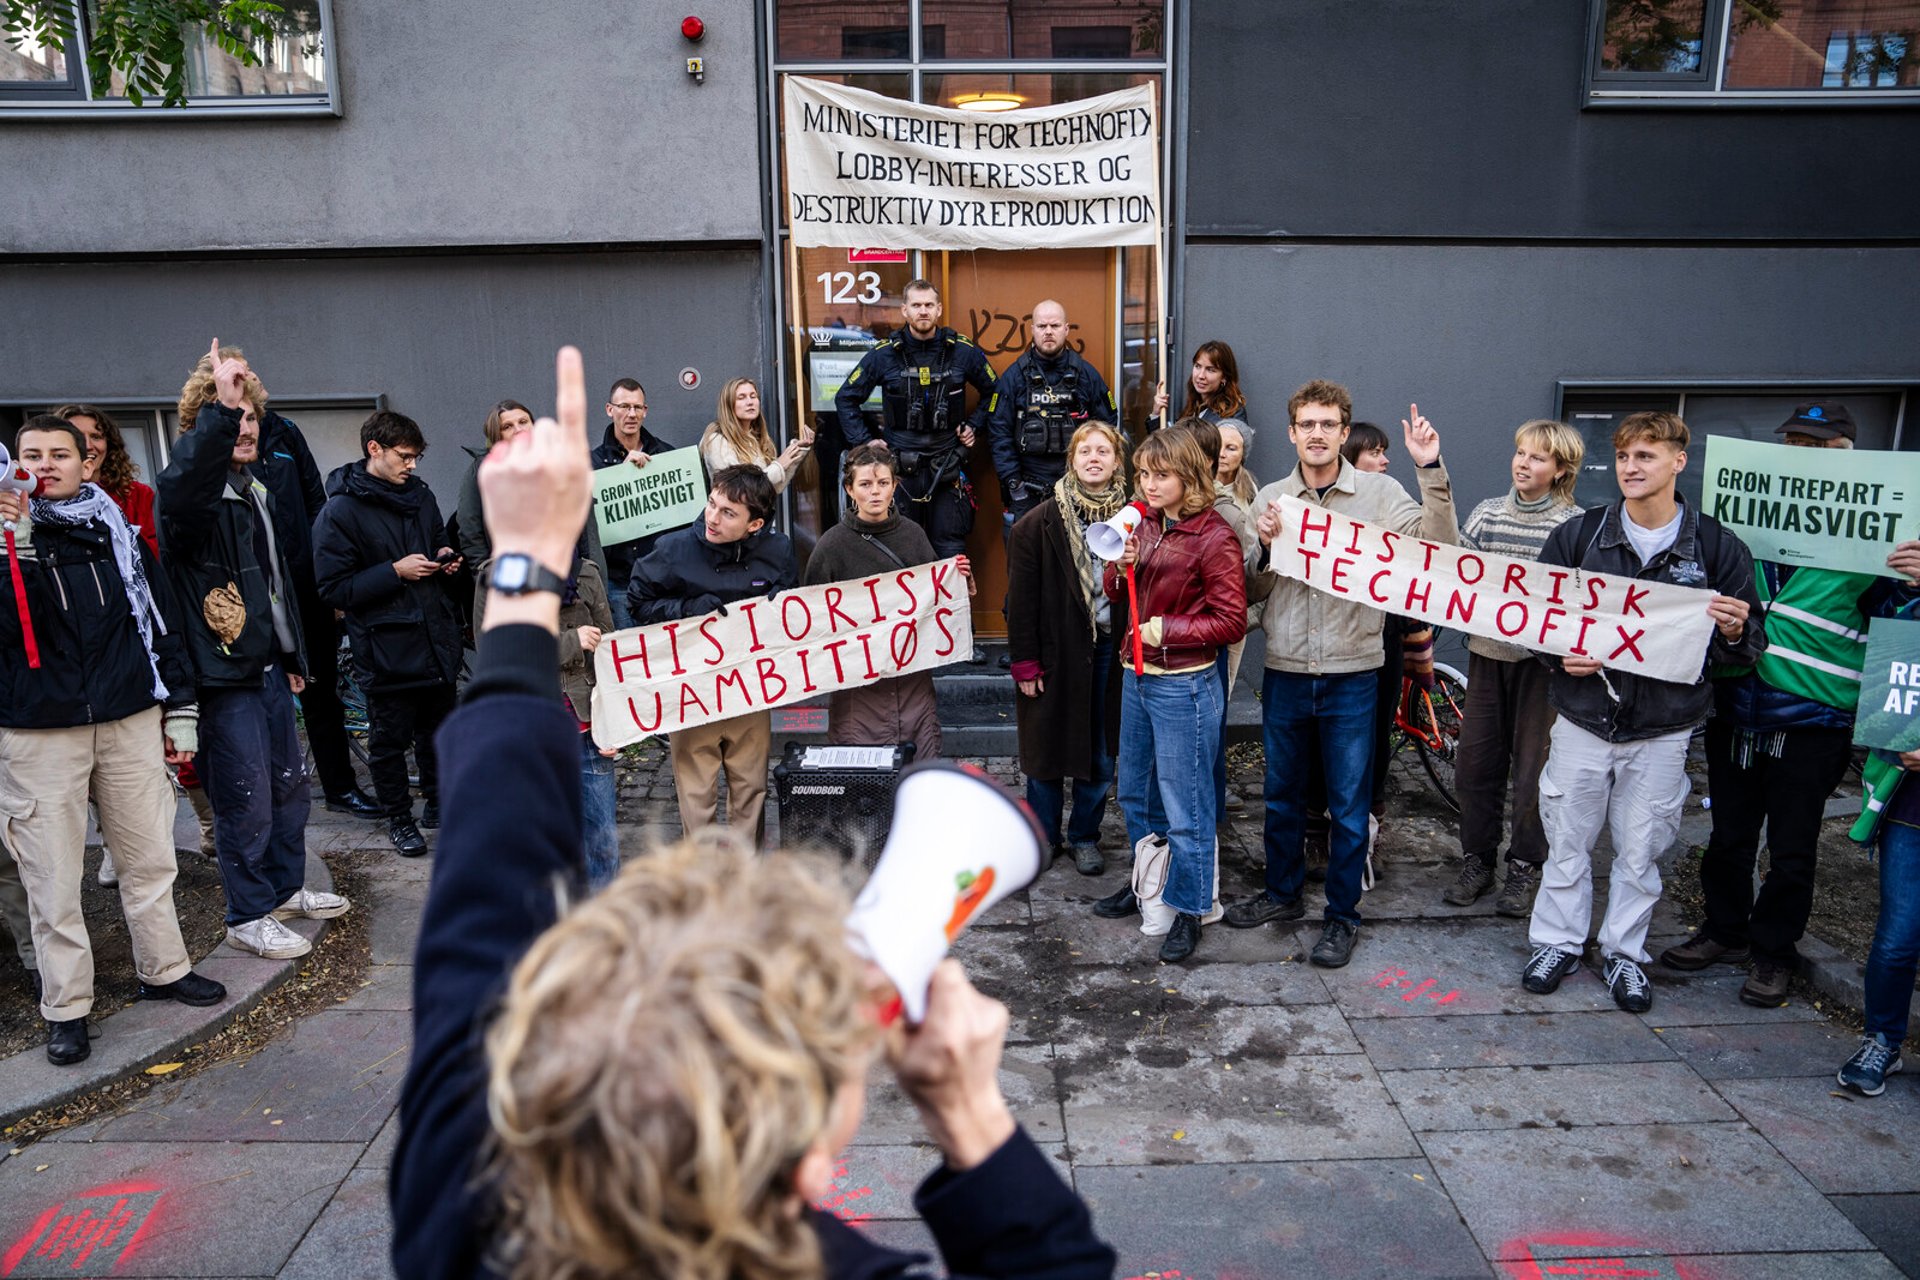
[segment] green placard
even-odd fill
[[[1893,577],[1885,558],[1898,542],[1920,537],[1920,453],[1802,448],[1714,435],[1707,443],[1702,508],[1743,540],[1757,559]]]
[[[1860,699],[1856,715],[1854,742],[1858,745],[1902,752],[1920,750],[1920,620],[1881,618],[1870,622]]]
[[[639,469],[624,461],[593,472],[594,512],[603,545],[616,545],[660,531],[686,525],[702,513],[707,497],[705,478],[698,448],[687,447],[654,455],[645,467]]]

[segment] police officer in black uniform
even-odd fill
[[[1063,305],[1049,299],[1034,306],[1030,319],[1032,344],[999,380],[990,407],[988,431],[994,466],[1002,486],[1007,528],[1049,496],[1068,465],[1067,451],[1072,435],[1088,418],[1113,425],[1118,418],[1110,390],[1099,372],[1068,345],[1069,324]]]
[[[939,292],[931,282],[917,279],[906,285],[902,310],[905,326],[865,355],[835,396],[838,423],[849,449],[872,438],[861,408],[877,386],[882,393],[882,439],[901,463],[898,504],[901,514],[922,526],[939,558],[962,554],[973,524],[974,500],[966,473],[967,453],[985,419],[996,379],[986,357],[967,339],[940,325],[942,307]],[[965,413],[966,387],[971,383],[981,397],[972,415]]]

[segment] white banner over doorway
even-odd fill
[[[1156,103],[1150,84],[1053,106],[986,113],[902,102],[872,92],[790,75],[785,80],[783,145],[787,161],[788,217],[794,245],[806,248],[880,244],[899,249],[1033,249],[1155,244],[1161,224]]]

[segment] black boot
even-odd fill
[[[328,811],[350,814],[359,818],[374,819],[382,816],[383,810],[377,802],[356,787],[338,795],[328,794],[325,799],[325,807]]]
[[[427,842],[410,816],[389,818],[387,826],[387,834],[397,852],[404,857],[418,857],[427,853]]]
[[[57,1066],[73,1065],[90,1057],[90,1044],[86,1017],[74,1019],[59,1021],[48,1020],[46,1024],[49,1034],[46,1051],[49,1062]]]
[[[1129,917],[1139,912],[1139,900],[1129,884],[1110,896],[1095,901],[1092,908],[1094,914],[1103,918],[1118,919]]]
[[[1196,947],[1201,931],[1200,917],[1183,912],[1177,914],[1170,930],[1164,939],[1159,952],[1159,960],[1163,963],[1178,963],[1188,958]]]

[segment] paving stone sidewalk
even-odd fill
[[[1545,999],[1519,991],[1525,923],[1435,905],[1448,874],[1444,825],[1411,813],[1387,823],[1383,880],[1362,905],[1368,920],[1350,968],[1323,972],[1304,962],[1315,928],[1207,929],[1189,965],[1163,967],[1134,924],[1095,919],[1086,906],[1122,883],[1124,867],[1087,879],[1060,861],[960,941],[975,980],[1015,1012],[1003,1083],[1018,1115],[1089,1201],[1127,1276],[1198,1280],[1308,1276],[1889,1277],[1920,1273],[1920,1087],[1904,1075],[1874,1102],[1837,1095],[1831,1075],[1856,1038],[1800,999],[1778,1011],[1740,1005],[1733,971],[1686,977],[1655,971],[1655,1008],[1641,1017],[1618,1012],[1590,970]],[[355,909],[367,913],[373,964],[367,985],[343,1004],[307,1017],[251,1057],[154,1090],[138,1106],[0,1157],[0,1274],[10,1276],[375,1277],[389,1275],[385,1182],[408,1043],[412,951],[429,865],[387,857]],[[923,1244],[911,1192],[935,1161],[904,1098],[879,1084],[859,1138],[840,1167],[829,1206],[887,1242]],[[670,785],[656,748],[623,773],[623,848],[677,833]],[[1225,894],[1252,889],[1259,866],[1258,805],[1249,805],[1221,847]],[[373,826],[316,810],[310,843],[319,852],[383,847]],[[1655,919],[1655,953],[1681,932],[1665,908]],[[988,771],[1012,785],[1012,762],[987,760]]]

